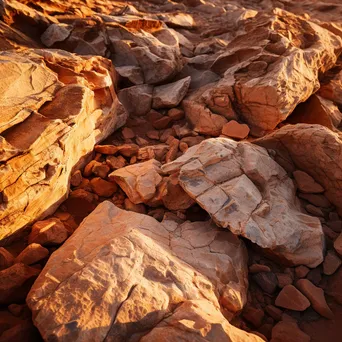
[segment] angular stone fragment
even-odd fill
[[[14,260],[14,258],[12,254],[3,247],[0,247],[0,271],[9,267],[13,264]]]
[[[30,265],[40,261],[49,255],[49,250],[36,243],[33,243],[28,246],[16,257],[15,262],[16,263],[22,263],[26,265]]]
[[[341,256],[342,256],[342,231],[340,234],[334,242],[334,247],[337,253]]]
[[[324,188],[319,184],[309,175],[305,172],[298,170],[297,170],[293,172],[293,173],[296,183],[300,191],[306,193],[319,193],[324,192]]]
[[[293,183],[284,170],[268,155],[267,151],[247,142],[238,143],[232,140],[223,138],[205,140],[200,144],[189,149],[184,155],[173,162],[162,166],[163,172],[170,173],[179,172],[179,183],[188,194],[204,209],[208,212],[219,226],[230,229],[234,234],[242,235],[274,255],[295,265],[302,264],[312,267],[318,266],[323,260],[323,232],[319,220],[302,213],[296,196]]]
[[[337,271],[337,270],[340,266],[342,262],[340,258],[338,257],[334,251],[330,250],[331,251],[328,251],[326,256],[324,260],[323,267],[323,273],[326,275],[331,275]]]
[[[43,338],[49,340],[54,336],[60,341],[102,341],[107,340],[133,341],[136,336],[142,336],[160,324],[167,317],[171,317],[177,305],[191,300],[210,301],[214,312],[219,312],[218,297],[224,299],[224,305],[235,307],[239,302],[240,311],[246,294],[247,269],[246,264],[246,253],[242,243],[229,232],[222,232],[214,225],[201,226],[199,235],[193,234],[198,228],[196,223],[180,227],[165,223],[161,224],[151,217],[121,210],[109,202],[103,202],[83,222],[68,241],[63,246],[53,253],[41,274],[33,286],[27,298],[27,302],[33,313],[34,324],[38,327]],[[192,338],[191,331],[183,333],[185,339],[188,333]]]
[[[305,333],[301,330],[299,328],[296,322],[285,321],[281,321],[273,328],[271,342],[286,342],[290,341],[293,342],[310,342],[311,339],[310,336]]]
[[[191,77],[187,77],[175,82],[160,86],[154,87],[153,94],[153,99],[152,106],[154,109],[165,108],[172,108],[178,106],[186,94],[190,85]]]
[[[68,38],[72,30],[72,26],[70,25],[65,24],[61,23],[54,23],[49,26],[46,30],[41,37],[41,41],[45,46],[50,47],[57,42],[63,41]]]
[[[95,144],[106,137],[125,122],[127,116],[116,96],[114,88],[116,79],[111,62],[107,59],[95,56],[81,57],[61,50],[27,50],[0,52],[1,83],[0,108],[3,113],[0,120],[0,131],[2,135],[0,142],[0,150],[4,143],[7,152],[1,161],[0,172],[0,191],[2,195],[2,202],[0,206],[0,240],[11,235],[37,219],[41,219],[53,213],[59,205],[66,197],[69,190],[70,175],[84,162],[84,157],[93,150]]]
[[[281,291],[277,297],[275,303],[278,306],[292,310],[297,311],[303,311],[307,309],[310,305],[310,303],[308,299],[299,291],[292,285],[286,285]]]
[[[93,178],[90,182],[90,185],[93,191],[98,195],[104,197],[110,197],[116,192],[118,188],[116,183],[107,181],[98,177],[95,177],[97,178]]]
[[[160,163],[154,159],[138,164],[130,165],[112,172],[109,176],[109,178],[115,181],[123,190],[129,198],[134,204],[145,203],[153,199],[156,193],[158,185],[162,181],[162,177],[160,175]]]

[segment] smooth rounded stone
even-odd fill
[[[319,208],[311,204],[309,204],[305,206],[306,211],[311,214],[318,217],[324,217],[324,215],[323,211]]]
[[[185,78],[175,82],[164,85],[154,87],[153,91],[153,95],[152,108],[156,109],[165,108],[170,108],[178,106],[185,96],[188,90],[190,83],[192,77],[189,76]]]
[[[184,110],[183,110],[179,108],[173,108],[168,111],[168,115],[173,121],[177,121],[183,119],[185,115]]]
[[[77,187],[81,184],[83,179],[82,174],[80,170],[78,170],[74,173],[73,174],[70,179],[70,184],[73,186]]]
[[[341,233],[342,231],[342,221],[338,220],[339,221],[330,221],[327,223],[329,227],[330,228],[334,231],[338,233]]]
[[[306,278],[316,285],[317,287],[322,280],[321,267],[316,267],[318,268],[311,269],[307,275]]]
[[[259,328],[262,324],[264,316],[264,312],[262,309],[258,309],[249,305],[247,305],[244,309],[242,313],[243,318],[247,320],[248,322],[252,323],[254,327]]]
[[[131,157],[137,154],[139,150],[139,146],[135,144],[125,144],[118,147],[119,154],[120,154],[125,157]]]
[[[145,204],[135,204],[131,202],[127,197],[124,201],[124,206],[125,210],[130,211],[131,211],[142,214],[146,214],[146,209],[144,205]]]
[[[314,180],[314,178],[309,175],[305,172],[303,171],[297,170],[293,172],[293,173],[296,183],[300,191],[304,193],[320,193],[324,192],[324,188]]]
[[[111,182],[105,180],[99,177],[98,177],[91,179],[90,184],[93,191],[98,195],[102,197],[111,197],[117,191],[118,187],[116,183],[111,181]]]
[[[64,242],[68,237],[68,232],[63,223],[59,219],[55,218],[51,218],[46,220],[36,222],[32,227],[31,233],[28,238],[28,243],[30,244],[34,243],[39,244],[44,246],[53,245],[58,245]]]
[[[121,132],[122,135],[124,139],[133,139],[135,137],[135,133],[134,132],[131,128],[127,127],[124,127]]]
[[[270,266],[269,268],[267,265],[257,264],[252,264],[249,268],[249,273],[254,273],[267,272],[271,272]]]
[[[335,273],[338,269],[340,266],[342,262],[340,258],[336,254],[334,251],[330,250],[328,251],[323,263],[323,273],[326,275],[331,275]]]
[[[222,134],[228,137],[230,137],[236,139],[245,139],[248,135],[250,131],[249,127],[245,124],[241,124],[234,120],[232,120],[223,126],[222,130]]]
[[[9,267],[13,264],[14,260],[14,256],[8,251],[4,247],[0,247],[0,271],[5,269]]]
[[[151,130],[147,132],[146,135],[149,138],[155,140],[159,140],[160,134],[161,133],[157,130]]]
[[[311,194],[298,192],[297,194],[299,198],[305,199],[306,200],[312,204],[317,207],[325,208],[329,208],[331,207],[331,203],[330,202],[324,195],[316,194]]]
[[[277,276],[272,272],[268,271],[266,272],[260,272],[252,276],[253,280],[258,284],[263,291],[269,294],[273,294],[276,290],[278,285],[278,281]]]
[[[113,155],[119,150],[118,146],[110,145],[98,145],[94,148],[96,152],[107,155]],[[84,176],[85,176],[87,177],[88,176],[84,174]],[[90,162],[91,163],[94,161]]]
[[[334,242],[334,247],[337,253],[341,256],[342,256],[342,231],[340,234]]]
[[[310,269],[307,267],[302,265],[295,268],[295,276],[298,278],[305,278],[308,273],[309,273]]]
[[[272,305],[267,305],[265,308],[266,313],[270,316],[275,320],[278,321],[282,320],[282,316],[283,312],[282,310]]]
[[[49,255],[49,250],[45,248],[39,244],[35,243],[33,243],[28,246],[16,257],[15,262],[16,263],[22,263],[28,265],[30,265],[38,262],[45,258]]]
[[[305,333],[301,330],[299,328],[296,322],[284,321],[282,321],[277,323],[274,327],[272,331],[272,337],[270,341],[271,342],[310,342],[311,340],[310,336]]]
[[[13,303],[24,300],[26,296],[29,291],[31,284],[29,282],[34,280],[40,272],[40,270],[26,265],[22,263],[17,263],[4,270],[0,271],[0,304],[8,304]]]
[[[278,281],[278,286],[281,288],[285,287],[287,285],[291,285],[293,283],[293,279],[291,275],[284,273],[276,273],[276,274]]]
[[[115,156],[110,155],[106,157],[106,162],[110,167],[113,170],[119,169],[126,166],[127,164],[127,162],[125,158],[120,155],[116,157],[117,156]]]
[[[320,288],[311,283],[308,279],[301,279],[297,281],[296,285],[299,289],[309,300],[314,310],[324,317],[329,319],[333,319],[334,315],[329,307],[327,303],[324,295],[324,291]]]
[[[275,305],[288,309],[296,311],[303,311],[307,309],[310,305],[310,303],[308,299],[297,289],[292,285],[286,285],[281,291],[278,295],[275,301]]]

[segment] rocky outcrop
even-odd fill
[[[209,224],[197,223],[185,223],[180,226],[174,221],[170,220],[159,223],[151,217],[121,210],[109,202],[104,202],[90,215],[86,218],[70,239],[58,250],[54,252],[29,293],[27,302],[33,313],[34,322],[45,340],[53,338],[59,341],[132,341],[140,338],[150,331],[155,336],[154,330],[184,314],[182,305],[192,307],[189,313],[194,312],[191,319],[201,320],[195,313],[203,310],[204,318],[212,312],[212,323],[223,325],[222,335],[239,334],[245,339],[249,336],[231,327],[219,312],[219,300],[226,309],[242,307],[246,289],[246,256],[243,243],[230,233]],[[200,309],[193,303],[187,301],[204,301]],[[196,327],[194,331],[184,332],[185,336],[196,333]]]
[[[341,157],[342,149],[342,139],[340,133],[335,133],[327,128],[320,125],[313,125],[299,124],[297,125],[288,125],[273,133],[254,142],[257,144],[263,146],[276,152],[275,160],[290,172],[294,171],[296,168],[306,172],[314,178],[317,182],[323,186],[325,190],[324,194],[338,209],[342,214],[342,186],[341,182],[342,172],[342,161]]]
[[[217,136],[227,120],[238,119],[246,122],[250,128],[253,135],[260,136],[272,130],[289,116],[298,104],[308,99],[319,87],[318,74],[323,73],[333,66],[342,49],[342,39],[338,36],[314,23],[280,9],[275,9],[270,13],[258,13],[255,17],[244,23],[245,33],[238,36],[227,45],[225,52],[219,54],[213,61],[210,69],[221,76],[221,80],[215,83],[207,85],[196,91],[184,100],[184,106],[188,120],[193,124],[196,132]]]
[[[117,128],[125,123],[126,114],[115,93],[116,74],[109,60],[99,57],[82,57],[56,50],[27,50],[20,52],[0,52],[0,74],[2,79],[0,95],[0,107],[3,114],[0,120],[0,162],[0,190],[1,194],[0,227],[0,240],[10,236],[33,221],[53,213],[61,202],[65,199],[68,192],[70,175],[76,166],[82,164],[82,159],[93,150],[95,144],[105,138]]]
[[[318,219],[307,215],[302,212],[295,194],[295,187],[292,180],[287,176],[286,171],[271,158],[265,149],[246,142],[238,143],[232,140],[223,138],[216,138],[207,140],[191,148],[180,158],[162,167],[163,171],[169,173],[179,172],[179,183],[188,194],[204,209],[208,212],[216,223],[221,227],[230,229],[234,234],[241,235],[277,256],[282,260],[294,264],[304,264],[311,267],[318,266],[323,260],[323,234],[321,225]]]

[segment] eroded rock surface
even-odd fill
[[[179,172],[179,181],[184,190],[204,209],[208,212],[219,226],[230,229],[233,233],[244,236],[261,247],[270,251],[282,259],[294,264],[303,264],[313,267],[323,262],[323,234],[321,225],[318,219],[307,215],[302,212],[295,194],[295,188],[293,182],[287,175],[285,170],[270,157],[266,150],[255,145],[245,142],[238,143],[232,140],[223,138],[216,138],[207,140],[189,149],[184,155],[173,162],[163,166],[162,171],[170,173]]]

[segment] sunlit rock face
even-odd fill
[[[0,107],[2,114],[0,121],[0,185],[1,199],[0,222],[0,240],[3,240],[33,221],[52,213],[65,198],[69,189],[69,178],[72,171],[93,148],[96,144],[125,123],[126,114],[116,96],[114,88],[116,80],[116,74],[109,60],[101,57],[79,57],[61,50],[38,50],[10,51],[0,53]]]

